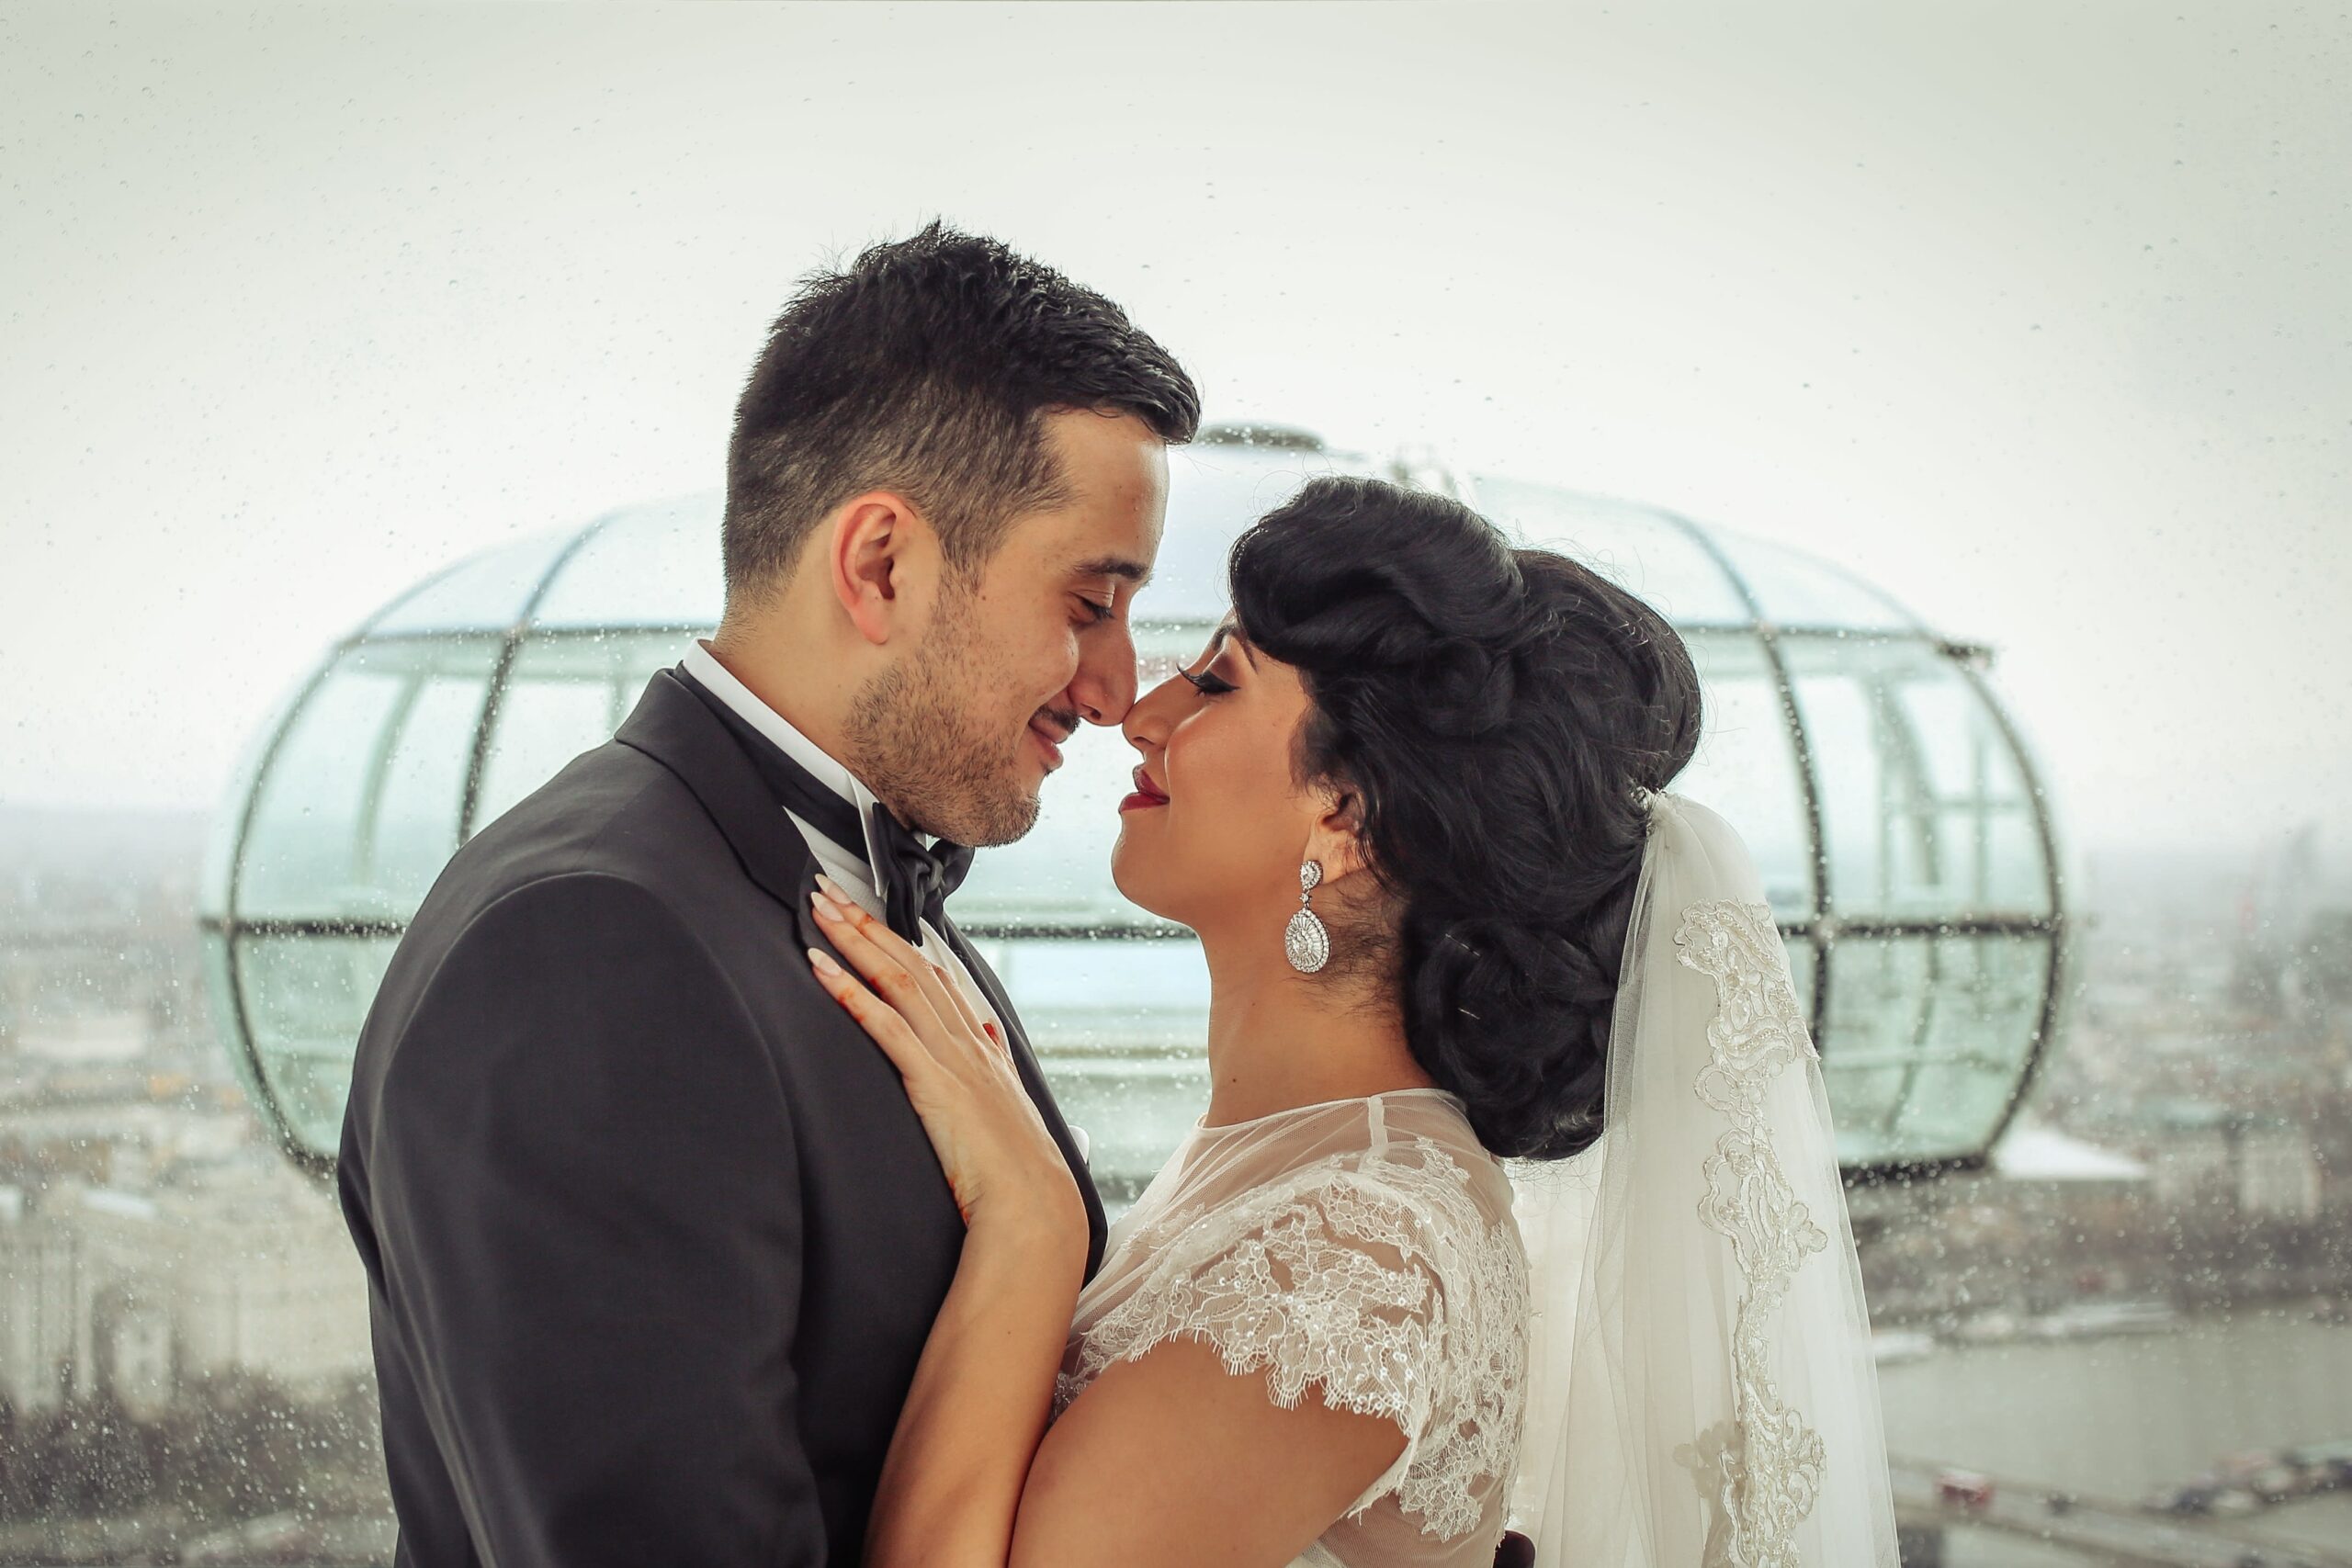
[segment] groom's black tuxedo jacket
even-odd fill
[[[586,753],[465,844],[434,886],[392,957],[360,1035],[337,1172],[340,1199],[368,1274],[387,1466],[400,1528],[398,1563],[421,1568],[647,1566],[856,1564],[877,1475],[918,1356],[957,1262],[964,1227],[926,1136],[887,1056],[812,980],[805,949],[827,945],[808,907],[818,865],[766,780],[774,745],[679,669],[658,673],[612,741]],[[1101,1203],[1001,985],[952,929],[945,933],[1004,1020],[1023,1079],[1073,1168],[1091,1219],[1090,1277],[1103,1247]]]

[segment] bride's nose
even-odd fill
[[[1149,727],[1136,723],[1147,697],[1130,708],[1121,726],[1123,736],[1129,744],[1147,757],[1159,750],[1160,742],[1159,736]]]
[[[1140,752],[1148,757],[1163,748],[1171,718],[1170,689],[1178,683],[1178,677],[1170,676],[1136,699],[1126,711],[1120,727],[1125,739]]]

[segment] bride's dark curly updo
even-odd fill
[[[1664,789],[1690,760],[1700,731],[1702,696],[1684,641],[1655,609],[1563,554],[1517,547],[1471,508],[1446,497],[1363,478],[1318,478],[1238,536],[1228,558],[1230,591],[1240,627],[1254,646],[1298,670],[1313,706],[1295,740],[1300,781],[1345,786],[1360,798],[1360,837],[1386,905],[1377,930],[1334,929],[1334,963],[1373,964],[1398,987],[1409,1047],[1435,1082],[1463,1098],[1479,1139],[1497,1156],[1559,1159],[1587,1148],[1599,1134],[1611,1018],[1646,825],[1634,788]]]

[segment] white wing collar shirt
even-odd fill
[[[693,677],[821,784],[854,806],[865,841],[863,856],[854,855],[797,814],[780,806],[807,842],[821,869],[876,919],[884,919],[883,900],[873,868],[872,814],[877,799],[850,770],[825,752],[747,687],[710,650],[706,639],[695,637],[684,653],[683,661]],[[927,919],[920,919],[920,953],[946,969],[978,1018],[1003,1029],[983,989],[976,983],[952,947]],[[1082,1158],[1090,1158],[1090,1139],[1082,1128],[1070,1127]]]

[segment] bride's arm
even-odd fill
[[[1083,1275],[1087,1250],[1085,1218],[1073,1195],[1074,1224],[993,1215],[973,1217],[952,1285],[925,1344],[886,1459],[869,1522],[864,1560],[869,1568],[1002,1568],[1009,1561],[1017,1505],[1050,1412],[1055,1378]]]
[[[1264,1377],[1229,1375],[1216,1348],[1180,1338],[1103,1371],[1047,1431],[1052,1393],[1085,1264],[1084,1213],[1068,1170],[1001,1045],[988,1038],[945,978],[869,915],[820,899],[826,932],[873,988],[814,953],[819,977],[897,1064],[969,1225],[956,1277],[922,1355],[887,1458],[866,1537],[866,1568],[1062,1568],[1107,1562],[1131,1568],[1217,1563],[1280,1568],[1315,1539],[1398,1456],[1406,1438],[1393,1420],[1327,1407],[1313,1392],[1292,1409],[1272,1404]]]
[[[1174,1337],[1136,1359],[1107,1368],[1050,1427],[1032,1464],[1018,1508],[1011,1561],[1017,1568],[1070,1568],[1104,1562],[1125,1568],[1196,1568],[1208,1562],[1236,1568],[1279,1568],[1295,1561],[1397,1458],[1407,1439],[1397,1425],[1383,1417],[1328,1407],[1311,1386],[1295,1409],[1273,1404],[1264,1374],[1229,1374],[1216,1348],[1195,1339]]]

